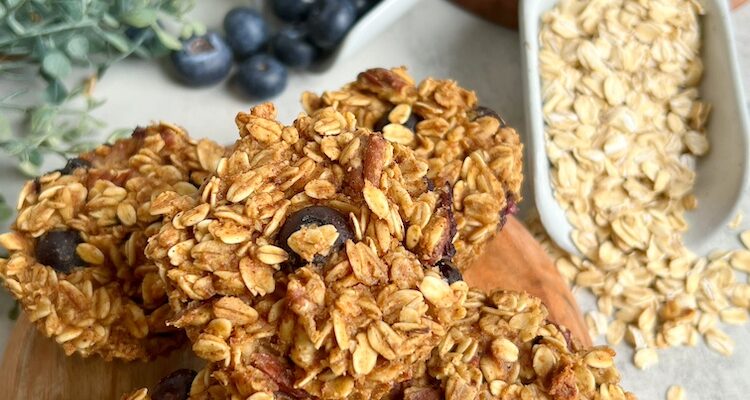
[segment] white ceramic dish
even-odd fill
[[[324,72],[340,62],[352,56],[364,45],[370,42],[417,4],[420,0],[382,0],[359,19],[350,30],[337,48],[321,61],[314,64],[309,68],[311,72]],[[274,33],[282,23],[274,15],[271,7],[267,5],[267,0],[254,0],[250,5],[261,11],[274,26]]]
[[[383,0],[374,7],[359,19],[349,32],[344,40],[333,53],[326,60],[312,67],[314,71],[323,71],[329,69],[340,61],[352,56],[359,48],[368,43],[401,17],[421,0]]]
[[[697,164],[697,179],[694,191],[699,203],[698,208],[687,215],[690,227],[685,237],[686,244],[693,251],[704,253],[712,249],[704,248],[714,234],[724,227],[737,211],[741,195],[748,185],[748,160],[750,156],[750,134],[746,107],[730,23],[728,2],[724,0],[700,0],[707,12],[703,20],[703,58],[705,73],[701,89],[702,97],[714,106],[707,129],[711,149],[707,156],[700,158]],[[579,253],[570,238],[571,228],[563,210],[554,198],[549,176],[550,165],[546,156],[538,58],[538,38],[541,16],[556,4],[559,0],[521,0],[519,12],[524,83],[526,102],[526,116],[530,151],[535,202],[543,224],[554,241],[564,249],[574,254]]]

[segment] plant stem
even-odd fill
[[[70,25],[59,25],[43,30],[10,37],[10,38],[4,40],[0,40],[0,47],[26,39],[36,38],[75,29],[93,27],[97,25],[95,21],[89,20],[83,20],[83,21]]]

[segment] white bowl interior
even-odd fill
[[[353,55],[358,49],[388,28],[389,25],[397,20],[413,7],[419,0],[383,0],[365,14],[356,23],[348,33],[344,40],[338,47],[331,56],[324,61],[312,67],[314,71],[324,71],[330,68],[335,64]]]
[[[685,236],[685,242],[691,250],[702,253],[711,249],[705,248],[711,237],[724,227],[737,211],[741,195],[748,183],[749,134],[747,113],[731,30],[728,6],[723,0],[704,0],[707,13],[703,20],[703,59],[705,71],[701,89],[702,97],[714,106],[707,129],[711,148],[709,153],[697,161],[697,178],[694,192],[699,204],[697,209],[687,214],[689,229]],[[579,253],[570,239],[571,228],[562,209],[554,197],[549,176],[550,165],[546,157],[538,58],[538,32],[542,14],[554,6],[558,0],[522,0],[520,8],[521,38],[523,53],[527,126],[529,130],[531,163],[535,202],[543,224],[554,241],[568,252]]]
[[[704,246],[713,234],[724,228],[737,211],[742,193],[748,183],[749,133],[747,112],[732,34],[727,2],[720,0],[703,1],[707,13],[703,21],[703,59],[705,67],[705,73],[701,88],[702,97],[713,106],[712,112],[707,129],[711,149],[707,155],[698,160],[696,185],[694,192],[699,201],[698,209],[687,214],[690,227],[685,237],[686,244],[693,250],[703,253],[711,250]]]

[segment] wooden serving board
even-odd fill
[[[94,358],[85,359],[78,356],[67,357],[53,340],[46,338],[35,329],[22,314],[13,330],[4,355],[0,377],[0,398],[8,400],[56,400],[119,399],[122,394],[140,387],[153,387],[161,377],[178,368],[200,369],[201,362],[194,357],[187,348],[149,363],[137,362],[107,362]],[[587,330],[575,301],[563,280],[542,248],[517,220],[510,218],[505,228],[492,242],[472,269],[465,274],[465,278],[469,283],[486,290],[497,288],[527,291],[541,298],[548,306],[552,320],[569,327],[574,335],[585,344],[591,345]]]

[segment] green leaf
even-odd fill
[[[97,79],[101,79],[109,68],[109,65],[107,64],[102,64],[98,66],[97,65],[96,75]]]
[[[192,37],[195,33],[194,28],[191,24],[187,24],[182,27],[180,34],[180,37],[186,39]]]
[[[59,1],[57,2],[71,20],[76,21],[81,20],[84,16],[84,3],[81,1],[77,1],[70,0],[66,1]]]
[[[89,41],[85,36],[81,35],[76,35],[69,39],[66,45],[66,51],[69,56],[74,59],[80,61],[86,61],[89,50]]]
[[[7,11],[6,7],[2,4],[0,2],[0,19],[4,18],[6,16],[7,12]]]
[[[56,104],[60,104],[66,99],[68,95],[68,91],[64,84],[59,80],[55,80],[50,82],[45,92],[45,97],[49,103]]]
[[[24,174],[30,177],[35,177],[39,175],[39,167],[33,164],[27,160],[23,161],[21,161],[18,165],[18,169]]]
[[[90,111],[101,106],[106,103],[106,100],[102,99],[98,99],[94,97],[88,97],[84,100],[86,100],[86,109]]]
[[[16,156],[24,151],[25,147],[25,146],[22,142],[16,141],[11,141],[4,143],[2,146],[3,150],[10,155]]]
[[[84,152],[92,150],[102,143],[95,141],[87,141],[83,142],[77,143],[67,149],[68,153],[78,154]]]
[[[37,167],[37,169],[42,166],[43,161],[43,157],[41,153],[38,149],[34,149],[34,150],[29,151],[28,156],[29,162],[33,165]]]
[[[74,142],[89,132],[84,128],[73,127],[64,132],[61,138],[63,142]],[[61,145],[64,143],[60,143]]]
[[[7,118],[4,115],[0,114],[0,141],[5,141],[11,138],[12,136],[12,132],[11,128],[10,123]]]
[[[156,23],[157,19],[157,14],[154,9],[146,8],[141,8],[139,9],[132,10],[126,13],[122,17],[127,24],[137,28],[144,28]]]
[[[67,145],[65,142],[64,138],[60,137],[52,136],[48,136],[50,137],[47,137],[44,144],[45,144],[50,148],[56,150],[66,147]]]
[[[35,109],[31,112],[30,119],[30,130],[32,135],[39,135],[46,132],[51,128],[52,122],[57,114],[57,113],[54,107],[45,105]]]
[[[66,77],[70,74],[72,69],[70,61],[66,55],[59,51],[53,51],[44,56],[42,63],[42,71],[48,76],[54,79],[62,79]]]
[[[43,161],[43,157],[41,153],[38,149],[31,149],[24,153],[19,155],[21,161],[18,166],[19,170],[25,174],[32,177],[39,175],[40,168]]]
[[[25,0],[5,0],[6,5],[11,9],[15,7],[23,1]]]
[[[115,17],[108,13],[104,13],[101,17],[101,20],[104,25],[110,28],[119,28],[120,24],[118,20]]]
[[[207,30],[206,26],[204,24],[197,21],[194,21],[192,24],[194,34],[197,36],[202,36],[206,34]]]
[[[122,128],[114,130],[108,137],[107,136],[106,142],[111,144],[117,141],[118,140],[127,138],[131,136],[133,131],[131,128]]]
[[[126,36],[117,33],[104,31],[103,30],[102,34],[106,41],[118,51],[122,53],[128,52],[130,47],[129,42]]]
[[[15,15],[12,13],[5,17],[5,22],[10,30],[18,36],[22,36],[26,34],[26,30],[22,24],[15,19]],[[10,5],[9,8],[13,8]]]
[[[173,50],[178,50],[182,49],[182,44],[179,40],[162,29],[156,24],[154,24],[151,26],[160,42],[163,45],[167,48]]]

